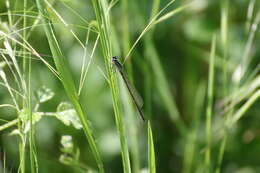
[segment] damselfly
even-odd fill
[[[124,82],[132,98],[135,105],[136,106],[139,113],[143,121],[145,121],[144,114],[142,110],[143,105],[143,101],[142,99],[136,90],[130,82],[128,78],[126,73],[125,72],[121,63],[119,62],[118,57],[114,56],[113,58],[112,56],[112,61],[114,65],[120,74],[123,79]]]

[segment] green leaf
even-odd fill
[[[68,135],[63,135],[61,139],[62,149],[63,152],[68,153],[73,153],[73,149],[74,145],[73,144],[72,137]]]
[[[82,171],[79,172],[84,172],[83,170],[86,170],[86,166],[81,164],[79,161],[80,151],[78,148],[74,147],[73,141],[72,140],[72,136],[68,135],[63,135],[60,142],[61,142],[62,147],[61,149],[62,153],[59,158],[59,160],[61,163],[66,165],[71,166],[80,170],[82,170]]]
[[[25,108],[21,110],[18,114],[19,118],[24,122],[27,123],[25,122],[29,121],[29,110]],[[43,114],[43,113],[38,112],[34,112],[32,118],[33,118],[32,121],[33,123],[38,122],[41,118]]]
[[[62,102],[62,104],[61,102],[57,108],[57,114],[56,112],[55,116],[66,125],[69,126],[72,124],[76,129],[81,129],[82,127],[82,125],[79,119],[75,110],[72,105],[66,102]]]
[[[19,135],[17,136],[22,136],[22,133],[18,130],[20,129],[14,129],[14,131],[13,129],[9,135],[12,136]]]
[[[30,129],[30,123],[29,110],[27,109],[22,109],[18,114],[19,117],[22,122],[24,122],[25,126],[24,125],[23,133],[27,133]],[[40,120],[42,117],[43,113],[39,112],[36,112],[32,113],[32,124],[34,124],[39,121],[40,121]]]
[[[68,165],[72,165],[74,161],[74,158],[70,156],[69,156],[66,154],[62,154],[61,156],[60,154],[59,161],[63,164]]]
[[[39,102],[42,103],[47,101],[53,98],[54,94],[54,92],[50,89],[45,86],[43,86],[36,91],[36,96]]]

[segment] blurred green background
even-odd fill
[[[228,7],[228,46],[225,47],[221,41],[221,12],[228,0],[197,0],[175,15],[157,25],[141,39],[124,65],[135,86],[144,100],[144,107],[145,115],[149,117],[152,125],[157,168],[157,172],[202,172],[201,168],[204,163],[205,147],[205,126],[207,99],[207,88],[211,42],[213,34],[217,34],[217,41],[214,85],[212,127],[212,157],[213,169],[217,167],[218,154],[223,135],[217,130],[223,122],[222,107],[218,105],[226,98],[231,95],[236,88],[234,74],[242,60],[246,45],[252,31],[250,27],[254,22],[260,9],[258,0],[229,0]],[[81,94],[80,98],[88,115],[92,130],[104,163],[106,172],[123,172],[120,151],[120,143],[114,119],[112,101],[109,85],[105,77],[106,73],[104,61],[99,43],[92,59]],[[72,136],[74,147],[80,152],[79,161],[82,165],[95,169],[96,165],[83,131],[71,125],[66,125],[54,116],[43,116],[35,125],[35,143],[39,172],[81,172],[77,168],[59,161],[62,151],[61,139],[64,134]],[[53,11],[49,9],[56,33],[63,55],[67,58],[72,75],[77,86],[79,84],[84,54],[84,50],[71,31],[84,43],[88,32],[87,24],[96,20],[91,1],[79,0],[49,0],[50,4],[68,25],[66,27]],[[260,102],[256,101],[247,111],[244,117],[229,131],[223,160],[221,166],[221,172],[254,173],[260,172],[260,108]],[[119,0],[111,9],[110,13],[111,27],[111,37],[114,55],[124,58],[130,48],[149,22],[154,1],[150,0]],[[31,84],[33,93],[32,106],[36,106],[37,98],[35,92],[44,86],[49,89],[55,94],[52,98],[39,105],[38,112],[55,113],[60,102],[69,102],[61,82],[39,58],[32,56]],[[127,115],[126,105],[122,104],[121,108],[126,127],[130,149],[132,145],[133,134],[137,133],[140,169],[145,172],[147,167],[147,142],[146,125],[142,123],[137,112],[132,116]],[[15,125],[0,131],[1,167],[6,167],[6,172],[17,172],[19,168],[19,152],[18,143],[20,139],[18,135],[10,135],[17,126]],[[17,31],[22,34],[23,0],[0,0],[0,30],[9,33]],[[250,59],[247,71],[242,78],[239,88],[245,87],[244,93],[250,89],[251,85],[246,85],[255,79],[259,80],[260,40],[260,33],[256,27],[249,53]],[[55,67],[43,27],[42,22],[38,21],[35,28],[31,31],[27,41],[51,65]],[[17,118],[18,114],[14,109],[7,107],[0,107],[1,126]],[[34,1],[29,0],[27,6],[27,25],[31,27],[37,19],[38,11]],[[0,85],[0,104],[12,104],[12,99],[5,86]],[[192,2],[188,0],[177,0],[164,11],[162,15]],[[223,49],[227,51],[227,83],[223,82]],[[90,32],[87,51],[90,56],[96,40],[96,33]],[[6,69],[5,73],[11,87],[18,88],[10,70]],[[166,104],[168,98],[175,102],[180,116],[179,120],[175,120],[174,105]],[[165,91],[165,84],[158,74],[156,64],[162,69],[164,78],[169,91]],[[234,113],[249,99],[250,94],[234,106]],[[4,39],[1,35],[0,44],[1,53],[8,57],[5,52]],[[16,55],[17,63],[22,67],[22,55]],[[160,0],[160,10],[170,1]],[[192,158],[190,170],[184,168],[190,158]],[[29,173],[29,154],[26,154],[26,166]],[[119,79],[120,93],[124,93],[124,86]],[[252,17],[247,13],[251,3],[253,7]],[[159,61],[154,63],[151,57],[156,54]],[[182,133],[179,127],[184,124],[186,132]],[[21,46],[17,45],[15,51],[22,50]],[[254,88],[259,90],[259,81]],[[11,17],[12,25],[8,16],[8,9]],[[5,2],[10,2],[9,10]],[[85,60],[91,61],[88,55]],[[250,81],[246,80],[251,77]]]

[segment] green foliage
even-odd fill
[[[54,93],[51,89],[50,89],[44,86],[40,88],[36,91],[36,96],[38,101],[40,102],[38,103],[43,103],[51,99],[52,97],[53,99]]]
[[[258,47],[259,43],[260,3],[255,0],[244,1],[218,0],[209,1],[205,0],[163,0],[130,0],[55,1],[49,0],[5,0],[0,2],[0,117],[1,147],[5,157],[0,164],[0,172],[36,173],[41,172],[122,172],[127,173],[152,172],[213,173],[228,172],[259,172],[259,132],[260,60]],[[142,122],[127,90],[111,61],[113,56],[121,57],[121,61],[126,74],[144,101],[143,110],[147,120]]]
[[[62,103],[59,104],[57,108],[57,112],[55,114],[56,117],[60,120],[66,125],[69,126],[71,123],[76,129],[80,129],[82,128],[82,124],[81,124],[76,112],[73,108],[71,104],[62,102]]]

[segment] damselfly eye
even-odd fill
[[[118,57],[117,56],[113,56],[112,59],[113,61],[118,60]]]

